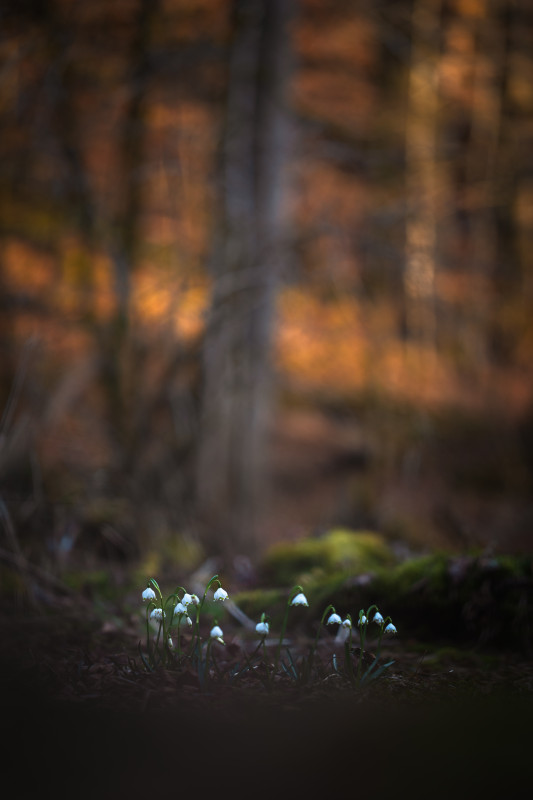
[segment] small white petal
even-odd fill
[[[342,622],[341,617],[336,613],[332,613],[328,619],[326,624],[328,625],[333,624],[341,624]]]
[[[293,599],[291,602],[291,606],[295,606],[300,605],[307,606],[309,605],[307,599],[303,593],[298,593]]]
[[[220,587],[215,591],[214,596],[215,601],[223,601],[227,599],[228,598],[228,594],[224,589]]]
[[[256,632],[261,635],[267,635],[269,632],[269,623],[267,622],[261,622],[256,625]]]
[[[186,620],[186,622],[189,627],[193,625],[193,623],[191,619],[187,614],[185,618]]]
[[[151,601],[156,599],[156,595],[152,588],[148,588],[144,590],[142,594],[142,598],[143,602],[146,602]]]

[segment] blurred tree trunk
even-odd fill
[[[533,152],[530,128],[516,124],[516,120],[533,115],[533,8],[529,3],[510,3],[507,10],[509,39],[505,93],[505,118],[508,126],[504,133],[513,154],[506,165],[505,206],[500,205],[500,216],[505,211],[513,217],[508,226],[516,229],[516,261],[519,266],[518,291],[522,301],[525,317],[529,328],[533,294]],[[503,241],[503,250],[507,243]]]
[[[447,238],[452,244],[450,266],[470,275],[470,289],[463,316],[455,333],[464,362],[479,380],[486,374],[489,358],[489,333],[492,314],[492,283],[497,270],[499,240],[498,211],[505,188],[507,177],[502,163],[503,91],[507,57],[504,7],[507,0],[479,0],[478,4],[459,6],[457,16],[450,21],[446,33],[448,51],[445,55],[453,98],[458,105],[451,148],[457,153],[449,201],[450,214],[446,215]]]
[[[490,317],[490,300],[489,285],[495,270],[498,248],[498,231],[496,211],[498,204],[498,173],[502,124],[502,92],[505,63],[505,38],[501,30],[502,18],[500,12],[501,0],[485,0],[479,4],[479,17],[475,22],[473,31],[477,45],[474,55],[472,98],[469,141],[466,156],[466,191],[471,196],[467,200],[471,216],[470,266],[477,279],[474,284],[474,295],[470,310],[469,331],[465,332],[466,345],[469,349],[472,362],[482,369],[487,366],[487,335]]]
[[[406,334],[434,346],[436,321],[435,314],[435,281],[437,250],[436,243],[438,188],[437,155],[437,143],[439,96],[438,88],[441,12],[442,0],[415,0],[412,12],[412,34],[406,129],[406,184],[408,208],[408,217],[406,229],[406,258],[404,278]]]
[[[126,413],[138,374],[139,366],[130,327],[131,275],[137,262],[142,205],[142,175],[146,130],[145,116],[149,82],[151,75],[151,59],[150,50],[155,22],[159,13],[159,0],[140,0],[135,21],[135,31],[132,39],[128,70],[125,79],[127,98],[118,135],[118,153],[121,175],[121,182],[117,207],[111,226],[108,246],[114,273],[115,295],[115,310],[105,335],[103,354],[105,359],[104,368],[113,429],[122,457],[121,467],[126,469],[131,458],[133,432],[131,415]]]
[[[283,204],[284,182],[289,135],[285,96],[290,68],[289,24],[293,13],[293,0],[236,0],[234,7],[234,28],[229,60],[227,95],[219,164],[218,205],[212,260],[213,287],[204,343],[201,422],[197,469],[197,501],[204,541],[210,552],[254,554],[258,547],[258,519],[263,505],[267,467],[266,442],[272,398],[271,339],[276,294],[283,256],[285,215]]]

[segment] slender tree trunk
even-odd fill
[[[197,500],[206,544],[212,552],[253,554],[258,546],[258,521],[264,497],[266,472],[266,442],[272,398],[272,379],[270,357],[274,307],[283,254],[285,215],[283,200],[288,139],[288,126],[285,95],[290,63],[289,26],[294,4],[285,0],[235,0],[234,39],[231,46],[225,119],[220,158],[218,217],[212,257],[213,286],[204,345],[202,414],[197,470]]]
[[[463,181],[458,187],[463,214],[468,226],[467,262],[465,266],[471,274],[473,290],[466,320],[461,332],[462,344],[466,349],[470,362],[475,368],[479,379],[488,365],[488,343],[487,336],[491,314],[491,299],[490,286],[496,269],[498,246],[497,208],[499,204],[498,191],[502,189],[499,171],[501,157],[502,107],[506,51],[501,26],[503,20],[502,9],[507,0],[480,0],[477,16],[464,19],[463,24],[472,41],[471,50],[463,54],[463,73],[471,82],[471,99],[467,122],[468,136],[464,151]]]
[[[412,13],[412,39],[406,131],[406,173],[408,208],[408,217],[406,229],[406,259],[404,281],[406,327],[408,335],[430,344],[434,344],[436,328],[435,305],[436,244],[438,175],[437,171],[438,91],[438,78],[441,0],[415,0]]]
[[[131,46],[129,70],[126,77],[128,97],[119,132],[119,156],[121,171],[121,184],[118,205],[111,227],[108,246],[113,272],[115,292],[115,311],[103,338],[104,367],[113,433],[116,439],[123,469],[127,469],[132,456],[132,417],[126,411],[129,407],[139,369],[131,327],[131,278],[138,256],[139,229],[143,200],[141,175],[144,157],[146,130],[145,115],[148,84],[151,74],[150,46],[153,38],[153,29],[159,13],[159,0],[140,0],[135,21],[135,32]]]

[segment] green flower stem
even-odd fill
[[[289,604],[287,604],[283,621],[280,634],[278,645],[276,651],[275,661],[274,666],[274,674],[277,673],[281,650],[282,642],[285,632],[288,620]]]
[[[335,609],[333,605],[329,604],[324,611],[319,625],[317,631],[313,646],[310,652],[308,660],[308,668],[309,676],[313,665],[314,658],[316,651],[321,630],[325,620],[330,611],[335,614]]]
[[[157,654],[159,647],[159,643],[161,631],[163,624],[162,620],[161,622],[160,620],[155,647],[155,651]]]
[[[163,661],[166,666],[170,661],[170,655],[168,647],[168,640],[173,620],[173,609],[171,610],[168,624],[166,621],[166,609],[170,601],[176,596],[172,594],[166,600],[162,607],[163,615],[162,621],[163,635],[163,649],[164,657]]]
[[[152,600],[152,604],[154,609],[158,607],[162,609],[163,611],[163,598],[161,590],[158,583],[154,578],[150,578],[148,582],[149,586],[151,584],[155,591],[157,595],[159,602],[159,607]],[[160,622],[155,646],[151,660],[152,664],[155,660],[155,653],[157,653],[159,644],[159,640],[161,629],[161,622]],[[149,626],[147,623],[147,634],[149,638]],[[149,604],[147,611],[151,609]],[[148,624],[148,617],[147,622]]]
[[[344,643],[345,653],[345,671],[350,681],[353,683],[354,675],[353,677],[352,654],[352,636],[353,626],[352,619],[349,613],[346,618],[350,621],[349,633],[348,638]]]
[[[178,659],[181,659],[181,624],[182,618],[181,614],[178,618],[176,640],[176,650]]]
[[[200,614],[205,602],[208,591],[215,581],[221,586],[220,582],[218,579],[218,575],[214,575],[207,584],[202,598],[200,602],[196,607],[196,617],[192,639],[191,645],[189,650],[188,657],[193,658],[196,652],[196,659],[198,662],[198,645],[200,640],[199,627]]]
[[[367,622],[361,628],[360,651],[358,662],[357,673],[357,682],[360,683],[363,661],[364,649],[366,636],[366,632]]]
[[[266,668],[268,674],[268,663],[267,659],[266,638],[266,634],[262,636],[262,639],[259,646],[263,645],[262,646],[263,654],[263,659],[265,667]]]
[[[212,639],[210,638],[207,643],[206,650],[205,666],[204,679],[204,690],[207,690],[209,681],[209,658],[211,653],[212,643]]]
[[[380,625],[380,631],[378,641],[376,660],[380,657],[381,648],[381,644],[385,629],[386,625],[390,622],[392,622],[391,616],[387,616],[384,620]]]
[[[282,644],[285,633],[288,620],[288,616],[292,601],[296,595],[302,592],[303,594],[303,588],[297,584],[291,591],[289,595],[285,611],[285,613],[281,629],[278,646],[277,647],[274,668],[273,674],[277,674]]]
[[[148,654],[149,662],[152,667],[153,665],[152,661],[153,661],[151,644],[150,629],[149,618],[151,611],[155,606],[153,602],[151,602],[147,605],[146,614],[146,642]]]
[[[156,580],[152,578],[150,578],[148,582],[149,585],[150,583],[155,590],[158,596],[160,602],[160,606],[162,609],[163,605],[163,599],[161,591],[159,586]]]
[[[207,689],[209,681],[209,662],[211,655],[212,657],[215,670],[219,673],[217,665],[214,658],[211,653],[212,648],[214,639],[210,637],[207,643],[206,650],[205,666],[204,683],[204,688]]]
[[[261,639],[251,654],[247,656],[244,665],[235,675],[235,679],[239,678],[251,665],[255,657],[262,645],[264,650],[264,657],[266,661],[266,645],[264,645],[264,640],[266,637],[266,633]],[[266,663],[265,661],[265,667]]]
[[[378,610],[376,605],[374,604],[367,609],[366,614],[362,608],[359,615],[359,620],[361,620],[364,614],[366,621],[363,625],[360,625],[360,656],[358,661],[357,676],[357,682],[360,683],[361,679],[364,651],[367,631],[370,613],[374,610]]]

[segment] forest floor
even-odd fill
[[[381,797],[408,790],[411,797],[482,796],[520,796],[528,779],[533,705],[533,663],[520,654],[447,647],[422,649],[420,643],[394,638],[383,655],[395,661],[389,671],[363,691],[336,676],[325,660],[321,677],[301,687],[282,677],[268,690],[263,681],[250,677],[233,686],[214,675],[206,691],[191,670],[144,669],[138,654],[139,630],[104,621],[83,607],[66,606],[51,613],[1,615],[2,669],[0,684],[2,721],[9,740],[3,756],[7,770],[16,763],[25,798],[34,780],[35,790],[54,789],[56,797],[123,798],[150,797],[155,791],[207,793],[216,797],[269,797],[304,792],[336,793],[346,786]],[[224,634],[227,646],[216,651],[220,669],[239,655],[239,634],[228,629]],[[292,657],[307,653],[310,641],[293,633]]]
[[[336,651],[340,663],[344,657],[342,645],[335,645],[333,636],[326,630],[316,654],[317,676],[305,683],[291,680],[281,669],[273,684],[269,686],[260,667],[233,682],[228,677],[233,665],[244,662],[244,653],[250,653],[250,642],[243,641],[238,632],[224,624],[226,646],[216,645],[217,672],[213,670],[209,688],[202,687],[196,673],[189,668],[159,667],[150,673],[142,663],[138,648],[141,633],[131,625],[124,628],[89,615],[86,610],[71,608],[60,613],[11,616],[0,620],[3,678],[0,688],[3,706],[32,699],[47,706],[57,704],[100,709],[137,711],[141,713],[176,708],[231,710],[242,695],[260,706],[303,708],[327,698],[358,704],[362,702],[410,703],[416,705],[436,700],[473,699],[496,695],[533,698],[533,661],[520,653],[496,651],[450,644],[425,646],[411,639],[404,643],[399,639],[389,640],[381,655],[381,662],[393,660],[393,665],[376,681],[362,690],[334,672],[331,655]],[[296,663],[308,653],[313,641],[309,637],[296,633],[290,643],[291,655]],[[371,662],[371,655],[365,655],[365,669]],[[273,661],[275,648],[271,646],[268,653]]]
[[[347,786],[380,798],[408,790],[411,797],[431,797],[494,796],[505,789],[510,797],[521,797],[529,774],[533,688],[533,664],[521,655],[449,648],[424,652],[416,642],[396,639],[386,651],[396,661],[387,674],[362,691],[333,675],[331,668],[321,678],[300,687],[281,677],[269,692],[261,680],[247,679],[234,686],[214,676],[208,690],[202,690],[194,673],[161,668],[147,673],[138,657],[138,632],[103,623],[82,609],[64,608],[60,613],[2,617],[0,630],[2,644],[1,707],[3,726],[10,736],[3,760],[8,771],[15,764],[27,797],[33,780],[36,790],[55,789],[55,797],[147,798],[157,791],[177,793],[201,790],[215,797],[270,797],[301,793],[337,793]],[[227,656],[218,655],[220,667],[238,653],[238,635],[227,631]],[[310,641],[294,639],[293,656],[306,652]]]

